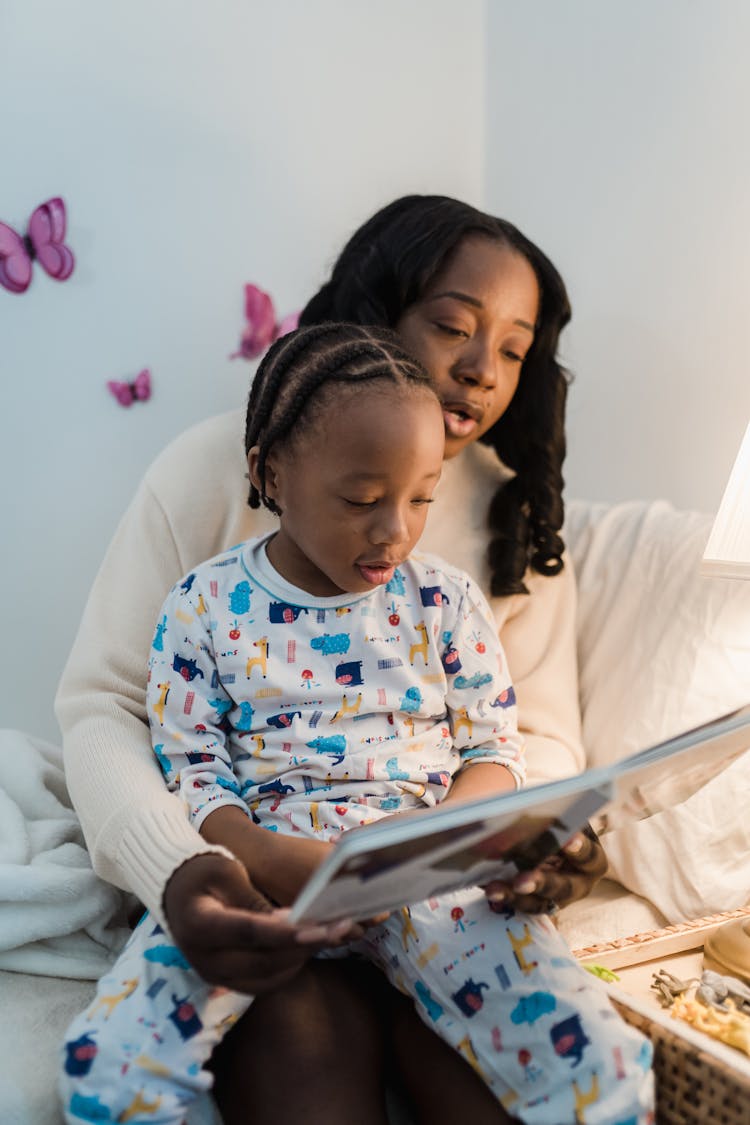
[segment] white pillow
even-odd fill
[[[750,702],[750,581],[704,577],[698,569],[712,521],[710,516],[677,510],[665,501],[634,501],[610,505],[573,501],[568,507],[565,532],[579,584],[578,650],[584,745],[591,765],[604,765]]]
[[[578,647],[584,743],[590,765],[605,765],[750,702],[750,582],[701,576],[699,565],[712,522],[709,516],[677,510],[664,501],[593,504],[580,501],[569,504],[565,533],[579,583]],[[602,836],[611,876],[655,905],[672,922],[735,908],[750,901],[750,751],[718,774],[708,768],[700,786],[692,775],[689,784],[679,774],[658,789],[664,810],[641,822],[630,822]]]

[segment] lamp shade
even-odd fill
[[[750,579],[750,426],[749,424],[734,465],[706,546],[701,566],[701,572],[707,575]]]

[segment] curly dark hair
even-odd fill
[[[523,577],[528,567],[543,575],[556,575],[562,570],[564,545],[560,532],[564,518],[562,465],[566,454],[565,407],[570,376],[557,360],[558,339],[572,312],[563,280],[547,256],[511,224],[449,197],[412,195],[398,199],[376,213],[353,234],[333,266],[330,278],[305,306],[300,317],[301,326],[340,320],[395,328],[404,313],[419,301],[466,237],[480,235],[506,246],[523,256],[534,270],[541,295],[534,340],[523,364],[519,385],[505,413],[480,440],[494,448],[502,462],[515,472],[514,478],[500,486],[487,511],[490,540],[488,551],[493,596],[527,592]]]
[[[245,452],[258,446],[257,471],[261,486],[260,490],[251,483],[248,501],[250,508],[257,508],[262,504],[279,515],[278,507],[265,491],[267,457],[274,446],[292,441],[314,422],[333,394],[340,396],[343,390],[355,392],[365,383],[385,381],[410,389],[419,389],[438,399],[432,380],[421,364],[405,351],[397,334],[388,328],[347,323],[327,322],[300,328],[276,341],[263,357],[251,386],[246,415]]]

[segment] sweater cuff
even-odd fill
[[[128,881],[133,892],[150,912],[167,934],[169,929],[163,910],[163,897],[167,882],[176,869],[188,860],[199,854],[218,854],[237,862],[237,856],[222,846],[207,843],[187,820],[170,815],[170,810],[159,808],[141,812],[122,833],[117,856],[118,866],[128,873]]]

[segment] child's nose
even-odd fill
[[[373,543],[392,544],[403,542],[408,536],[408,525],[405,513],[396,507],[380,512],[371,529],[371,539]]]

